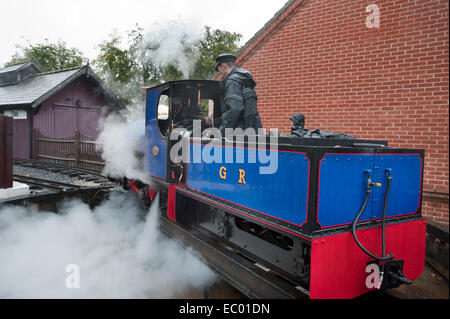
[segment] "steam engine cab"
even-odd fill
[[[160,191],[160,205],[163,217],[184,227],[194,227],[214,238],[232,245],[254,260],[260,260],[287,278],[309,291],[310,298],[352,298],[381,287],[386,289],[410,282],[421,274],[425,259],[425,239],[426,223],[421,214],[421,201],[424,159],[424,149],[389,148],[387,141],[348,139],[311,139],[264,135],[236,137],[232,140],[224,137],[203,137],[196,133],[192,120],[197,119],[202,131],[207,127],[204,116],[217,117],[222,114],[221,82],[201,80],[185,80],[165,83],[147,90],[145,128],[146,149],[145,156],[146,170],[154,182],[144,187],[145,193],[152,201]]]

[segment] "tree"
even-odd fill
[[[227,53],[236,54],[239,50],[239,42],[242,37],[242,35],[238,33],[233,33],[223,30],[215,29],[217,30],[211,30],[210,26],[205,26],[205,30],[203,38],[199,44],[199,56],[195,64],[194,70],[190,77],[192,78],[209,79],[213,77],[215,73],[215,68],[216,64],[215,59],[220,53]]]
[[[214,75],[215,57],[221,53],[236,53],[239,49],[238,43],[242,35],[222,30],[213,30],[206,26],[203,33],[199,30],[193,31],[182,24],[174,22],[168,28],[151,32],[144,34],[142,28],[136,25],[132,30],[128,31],[125,39],[116,33],[112,33],[109,39],[99,45],[100,53],[93,63],[94,67],[109,88],[128,106],[141,104],[142,96],[139,88],[144,85],[156,85],[164,82],[189,78],[200,78],[205,79],[210,78]]]
[[[123,37],[119,35],[115,31],[109,35],[109,39],[104,41],[99,45],[100,53],[93,62],[93,67],[105,83],[118,97],[125,105],[132,105],[138,103],[141,97],[140,88],[147,80],[151,76],[158,72],[155,68],[149,65],[143,65],[140,56],[140,43],[142,40],[142,29],[136,24],[136,28],[128,32],[127,44],[124,44]]]
[[[93,65],[99,70],[99,75],[103,77],[110,77],[116,81],[123,83],[127,83],[131,80],[133,73],[133,69],[136,67],[134,58],[129,50],[119,48],[122,40],[121,37],[115,33],[110,34],[110,39],[102,42],[99,46],[100,50],[99,56],[93,61]]]
[[[86,59],[82,55],[81,51],[75,48],[67,48],[67,44],[63,41],[60,40],[56,43],[50,43],[47,38],[43,43],[33,44],[29,43],[26,45],[16,45],[16,47],[19,51],[14,54],[10,62],[7,63],[6,66],[26,61],[32,59],[38,64],[42,71],[47,72],[55,71],[68,68],[81,67]]]
[[[142,35],[141,28],[138,27],[128,33],[127,43],[124,45],[122,36],[118,35],[116,31],[109,35],[109,39],[104,41],[99,45],[100,53],[93,62],[94,68],[105,83],[118,98],[126,105],[133,105],[141,101],[140,87],[145,83],[140,63],[137,57],[137,52]]]
[[[161,74],[160,79],[164,81],[161,82],[180,80],[184,79],[184,73],[177,69],[177,67],[172,64],[169,64],[163,68]]]
[[[125,40],[115,32],[111,34],[109,39],[103,42],[99,45],[100,53],[93,62],[93,66],[109,88],[119,97],[123,103],[131,107],[141,102],[142,96],[140,89],[143,85],[156,85],[166,81],[179,80],[185,78],[182,72],[172,63],[163,63],[158,60],[159,51],[162,40],[153,33],[144,35],[143,30],[140,26],[136,24],[135,28],[127,32],[127,36]]]
[[[149,53],[157,50],[160,43],[151,42],[146,40],[143,32],[143,28],[136,24],[135,28],[129,31],[128,32],[128,41],[130,45],[129,50],[136,64],[136,70],[134,70],[135,74],[142,80],[141,84],[156,85],[165,82],[163,73],[170,77],[177,77],[171,75],[171,71],[177,68],[171,67],[171,70],[167,70],[170,66],[168,65],[165,66],[157,64]],[[178,74],[176,70],[175,74]]]

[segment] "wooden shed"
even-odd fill
[[[77,68],[62,70],[54,72],[42,73],[37,64],[32,61],[23,63],[0,69],[0,113],[14,118],[13,157],[18,158],[67,158],[67,161],[73,161],[79,151],[74,151],[70,143],[82,136],[85,140],[94,141],[99,133],[99,120],[102,114],[124,108],[123,104],[107,89],[99,78],[88,65]],[[65,138],[68,142],[50,145],[42,142],[54,142]]]

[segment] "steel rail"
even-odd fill
[[[104,175],[100,173],[102,172],[96,170],[92,170],[84,168],[75,167],[59,164],[42,161],[37,160],[25,159],[14,159],[14,165],[18,165],[23,166],[28,164],[35,168],[42,168],[42,169],[54,167],[59,168],[62,170],[70,171],[71,170],[75,172],[79,172],[96,176],[100,177],[101,178],[106,179],[108,178]]]
[[[32,177],[18,174],[13,174],[13,179],[16,181],[34,185],[48,188],[61,190],[78,189],[82,188],[82,186],[80,185],[66,183],[50,180]]]
[[[241,255],[238,251],[227,245],[216,240],[193,228],[185,229],[169,221],[163,217],[159,217],[159,226],[163,234],[185,246],[190,247],[201,256],[201,257],[214,271],[230,284],[250,298],[259,299],[303,299],[308,298],[309,292],[305,289],[283,278],[277,273],[267,268],[262,264],[253,262]]]

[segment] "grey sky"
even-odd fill
[[[41,43],[46,37],[51,42],[55,42],[59,39],[64,40],[69,46],[79,48],[87,58],[92,59],[96,57],[98,51],[95,47],[116,28],[120,34],[130,29],[137,23],[148,31],[157,27],[164,27],[170,21],[181,21],[187,25],[200,28],[205,25],[243,34],[242,44],[249,40],[288,0],[145,0],[128,0],[124,1],[108,0],[0,0],[0,66],[7,62],[16,51],[15,44],[26,44],[28,39],[31,43]]]

